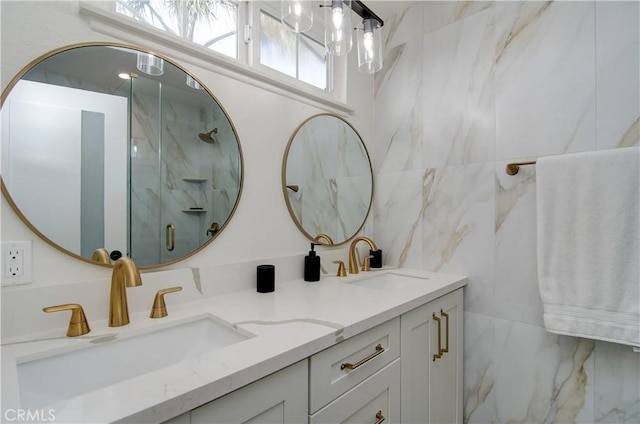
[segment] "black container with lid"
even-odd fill
[[[321,245],[318,243],[311,243],[311,249],[309,252],[308,256],[305,256],[304,273],[304,281],[314,282],[320,280],[320,257],[316,253],[314,249],[316,245]]]

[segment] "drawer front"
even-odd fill
[[[368,423],[372,424],[379,423],[398,423],[400,419],[400,358],[364,381],[310,417],[309,424]]]
[[[398,317],[314,355],[310,359],[310,413],[312,414],[322,407],[378,371],[400,356],[400,321]]]

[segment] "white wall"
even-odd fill
[[[104,247],[109,251],[126,245],[127,209],[127,162],[121,159],[127,157],[127,98],[31,81],[21,80],[12,89],[2,108],[2,115],[8,114],[8,118],[3,117],[3,156],[2,177],[15,203],[19,205],[23,214],[46,236],[68,250],[79,254],[81,247],[80,223],[81,215],[81,111],[101,112],[105,118],[104,138],[105,142],[104,157],[109,166],[104,168],[104,203],[107,207],[104,216]]]
[[[120,40],[93,30],[87,17],[79,14],[79,5],[77,1],[7,2],[0,3],[1,20],[1,38],[2,88],[6,88],[12,77],[38,56],[62,46],[88,41],[114,41],[135,44],[158,51],[174,59],[206,84],[223,106],[236,127],[244,157],[244,186],[239,205],[230,223],[211,245],[192,257],[170,267],[175,269],[203,265],[221,264],[258,258],[304,253],[308,247],[308,241],[301,234],[289,216],[283,197],[281,186],[281,169],[284,150],[291,134],[298,125],[309,116],[329,110],[325,107],[272,92],[206,69],[196,60],[186,60],[184,53],[134,35],[128,35]],[[110,270],[78,261],[63,254],[41,241],[21,222],[3,197],[0,209],[1,215],[0,239],[5,240],[33,240],[33,272],[34,286],[74,282],[103,278],[109,275]],[[349,57],[348,90],[347,96],[354,113],[346,117],[367,141],[371,138],[372,102],[372,77],[357,73],[356,55],[354,51]]]

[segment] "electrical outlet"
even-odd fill
[[[2,264],[1,285],[6,286],[31,283],[31,241],[14,241],[12,242],[2,242]]]
[[[10,248],[4,253],[6,254],[5,261],[7,265],[5,268],[5,278],[18,278],[23,276],[23,250],[18,248]]]

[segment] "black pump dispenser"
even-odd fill
[[[304,275],[304,280],[311,282],[320,281],[320,257],[316,255],[316,253],[314,249],[316,245],[321,245],[318,243],[311,243],[311,249],[309,252],[308,256],[305,256]]]

